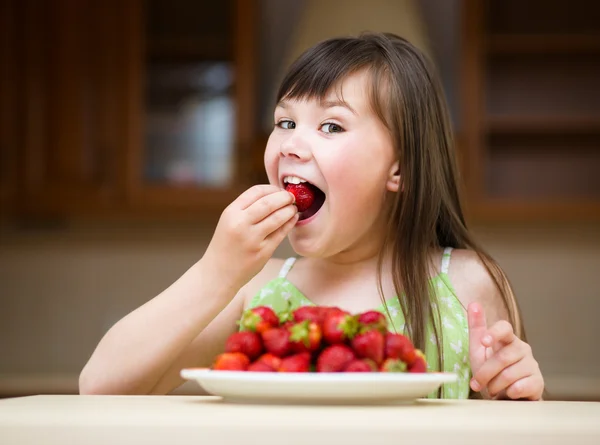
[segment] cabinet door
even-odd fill
[[[132,21],[129,28],[138,30],[139,39],[131,39],[129,44],[140,48],[131,52],[140,54],[137,77],[141,82],[131,84],[132,111],[137,106],[139,111],[133,113],[132,142],[128,171],[129,181],[129,203],[134,208],[153,209],[161,212],[165,209],[195,213],[221,209],[237,196],[240,191],[248,186],[253,172],[244,167],[252,157],[257,126],[255,102],[256,56],[258,2],[254,0],[226,0],[217,2],[210,0],[150,0],[143,2],[137,0],[130,5],[138,4],[142,12],[129,14]]]
[[[19,11],[22,33],[20,37],[23,66],[23,95],[24,111],[22,143],[24,158],[23,185],[23,204],[25,212],[67,215],[71,213],[106,211],[114,206],[118,200],[122,175],[120,171],[126,145],[125,80],[127,76],[125,34],[126,22],[123,4],[114,0],[101,1],[89,0],[22,0]]]

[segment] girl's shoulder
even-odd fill
[[[467,309],[470,303],[476,302],[481,304],[489,315],[493,314],[493,318],[504,318],[508,317],[502,296],[492,277],[479,256],[475,251],[467,249],[453,249],[450,264],[449,262],[448,275],[457,297],[463,306]]]
[[[254,276],[244,287],[244,309],[248,306],[250,302],[257,293],[272,280],[276,278],[281,270],[286,260],[278,258],[270,258],[261,271]]]

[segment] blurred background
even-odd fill
[[[600,27],[600,2],[587,0],[207,0],[0,0],[0,396],[46,393],[76,393],[78,374],[106,330],[124,315],[160,292],[202,256],[222,209],[248,186],[265,180],[261,156],[271,127],[275,89],[287,64],[304,49],[324,38],[367,30],[390,31],[409,38],[435,61],[448,97],[463,174],[468,221],[480,240],[508,272],[522,307],[529,339],[544,373],[551,398],[600,400]],[[285,242],[276,254],[289,257],[294,253]]]

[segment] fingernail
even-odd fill
[[[481,388],[478,382],[474,379],[472,379],[470,383],[472,389],[477,392],[480,391]]]
[[[492,337],[489,335],[487,335],[483,337],[482,342],[485,346],[490,346],[492,342]]]

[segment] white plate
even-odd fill
[[[458,375],[451,373],[274,373],[231,371],[215,371],[203,368],[191,368],[181,370],[181,376],[186,379],[195,381],[210,394],[222,397],[230,401],[248,402],[331,403],[385,403],[414,400],[428,395],[439,388],[441,384],[456,381]]]

